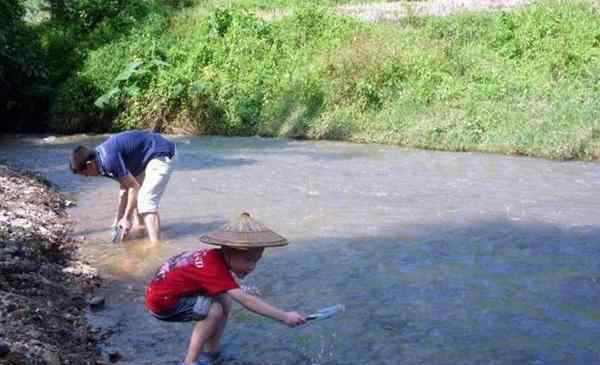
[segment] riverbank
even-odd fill
[[[201,135],[261,136],[376,143],[445,151],[475,151],[558,159],[598,160],[600,156],[600,79],[600,38],[595,30],[600,28],[600,9],[595,1],[525,0],[449,0],[380,2],[345,0],[322,0],[311,2],[292,0],[241,0],[173,1],[170,7],[161,2],[134,0],[106,3],[90,12],[98,16],[81,21],[87,2],[69,19],[26,24],[39,38],[41,74],[49,76],[48,83],[24,82],[23,93],[41,89],[49,93],[38,108],[24,108],[43,111],[37,117],[17,118],[15,105],[35,97],[11,99],[7,126],[18,126],[20,119],[35,121],[28,129],[56,133],[116,132],[134,128],[149,128],[166,133]],[[8,72],[12,75],[32,75],[29,70]],[[27,49],[18,45],[8,49]]]
[[[59,194],[49,181],[31,172],[16,170],[0,164],[0,364],[11,365],[21,364],[30,365],[58,365],[62,364],[85,365],[101,364],[101,357],[95,346],[101,335],[88,327],[85,317],[85,311],[89,301],[100,282],[95,270],[77,258],[77,247],[82,242],[70,235],[72,223],[65,209],[72,203]]]
[[[599,10],[586,2],[548,1],[537,3],[513,2],[517,9],[465,11],[449,16],[422,15],[437,9],[440,14],[451,5],[427,8],[403,4],[346,6],[351,16],[341,16],[330,7],[281,7],[287,16],[266,20],[256,15],[258,10],[235,4],[229,7],[201,5],[176,12],[164,23],[149,23],[122,39],[93,50],[82,66],[82,70],[59,89],[57,103],[63,106],[55,116],[55,127],[64,132],[84,132],[103,123],[114,131],[135,128],[151,128],[169,133],[211,134],[235,136],[254,135],[388,144],[436,150],[488,152],[548,158],[594,160],[600,156],[599,92],[600,44],[593,30],[600,27]],[[354,19],[355,12],[386,21],[365,22]],[[149,45],[147,34],[158,34]],[[87,119],[81,117],[83,110],[89,111]],[[385,16],[399,16],[391,22]],[[92,84],[95,92],[86,92]]]

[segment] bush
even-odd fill
[[[240,8],[216,9],[197,26],[185,29],[185,34],[179,34],[176,28],[157,37],[148,36],[159,34],[167,25],[148,25],[120,41],[109,44],[91,52],[81,72],[100,90],[95,99],[99,107],[116,111],[118,115],[114,125],[116,129],[153,126],[177,121],[178,129],[184,124],[186,116],[203,119],[201,125],[197,119],[187,120],[189,129],[227,135],[250,135],[273,128],[260,124],[265,120],[273,120],[288,112],[282,109],[281,94],[292,93],[298,96],[296,103],[311,103],[306,115],[314,114],[322,98],[319,91],[296,90],[299,82],[305,85],[307,81],[290,76],[303,73],[316,49],[331,47],[343,37],[346,22],[328,15],[321,9],[298,9],[290,18],[278,23],[271,23],[260,19]],[[76,109],[86,110],[86,105],[72,105]],[[90,105],[90,99],[76,101]],[[206,107],[207,111],[201,112],[199,107]]]
[[[182,11],[169,20],[161,11],[149,11],[145,23],[104,43],[98,41],[83,52],[81,69],[59,88],[55,116],[88,123],[79,113],[101,120],[101,126],[115,130],[148,126],[169,130],[230,135],[276,135],[391,143],[437,149],[495,151],[558,158],[587,158],[600,155],[600,111],[595,101],[600,95],[600,41],[598,9],[586,5],[549,1],[504,13],[467,14],[453,17],[427,17],[391,25],[358,23],[315,6],[297,6],[279,20],[265,21],[242,7],[219,8],[209,12]],[[95,29],[111,29],[109,20],[100,20]],[[241,3],[260,5],[261,1],[248,0]],[[107,116],[116,116],[109,126]],[[78,126],[65,124],[74,131]],[[281,1],[288,5],[296,0]]]
[[[95,119],[99,124],[91,129],[103,132],[112,131],[112,124],[108,118],[116,116],[117,103],[113,102],[109,108],[98,109],[94,104],[98,97],[116,87],[114,80],[125,65],[120,55],[127,54],[132,50],[144,54],[152,48],[152,39],[161,34],[167,23],[168,11],[157,2],[141,0],[130,1],[120,0],[105,1],[101,0],[79,0],[69,2],[69,6],[63,17],[44,25],[44,44],[50,60],[55,61],[49,63],[52,72],[54,89],[50,127],[64,133],[84,131],[92,125]],[[131,47],[128,43],[132,33],[138,31],[140,42]],[[60,53],[68,56],[61,58]],[[87,36],[81,37],[82,32]]]
[[[47,90],[47,71],[44,62],[38,34],[23,21],[25,10],[21,1],[2,1],[0,5],[0,52],[0,117],[3,121],[0,131],[35,130],[43,129],[44,125],[39,122],[39,118],[32,118],[36,113],[44,110],[48,105],[46,96]]]

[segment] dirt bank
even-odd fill
[[[54,365],[65,364],[101,364],[101,358],[96,348],[96,343],[101,335],[89,329],[84,317],[86,304],[99,282],[95,270],[76,259],[78,241],[69,235],[71,223],[65,209],[71,203],[63,197],[44,179],[31,173],[16,170],[0,165],[0,364]]]

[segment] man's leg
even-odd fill
[[[205,343],[207,343],[208,339],[212,337],[220,326],[224,319],[223,312],[223,308],[220,303],[215,301],[210,306],[209,312],[205,318],[197,323],[193,331],[190,341],[187,354],[185,360],[185,364],[191,364],[196,361]]]
[[[139,212],[139,210],[136,206],[134,213],[137,218],[137,226],[139,227],[143,227],[145,224],[143,215]],[[146,174],[142,173],[137,176],[136,177],[137,180],[140,186],[142,186],[144,181],[145,175]]]
[[[136,223],[138,227],[144,227],[145,225],[145,223],[143,215],[138,212],[136,207],[135,214],[137,218],[137,222]]]
[[[138,212],[143,215],[149,238],[152,242],[157,242],[160,238],[160,217],[158,213],[159,205],[160,200],[165,190],[173,169],[173,165],[174,161],[165,157],[159,157],[151,160],[146,167],[144,181],[138,194]]]
[[[148,234],[149,240],[152,242],[158,242],[160,238],[160,220],[158,212],[154,213],[146,213],[143,217],[144,221]]]

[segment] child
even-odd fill
[[[305,323],[305,317],[294,311],[283,311],[242,290],[231,273],[241,279],[253,271],[262,256],[265,247],[288,245],[286,240],[250,217],[249,213],[243,213],[238,220],[233,221],[216,231],[203,236],[199,239],[204,243],[219,245],[221,249],[202,249],[192,252],[185,252],[168,260],[156,273],[147,290],[146,297],[146,307],[154,317],[160,320],[174,322],[198,321],[192,333],[186,357],[182,365],[206,365],[219,358],[220,342],[228,317],[233,299],[252,312],[280,321],[291,327]]]

